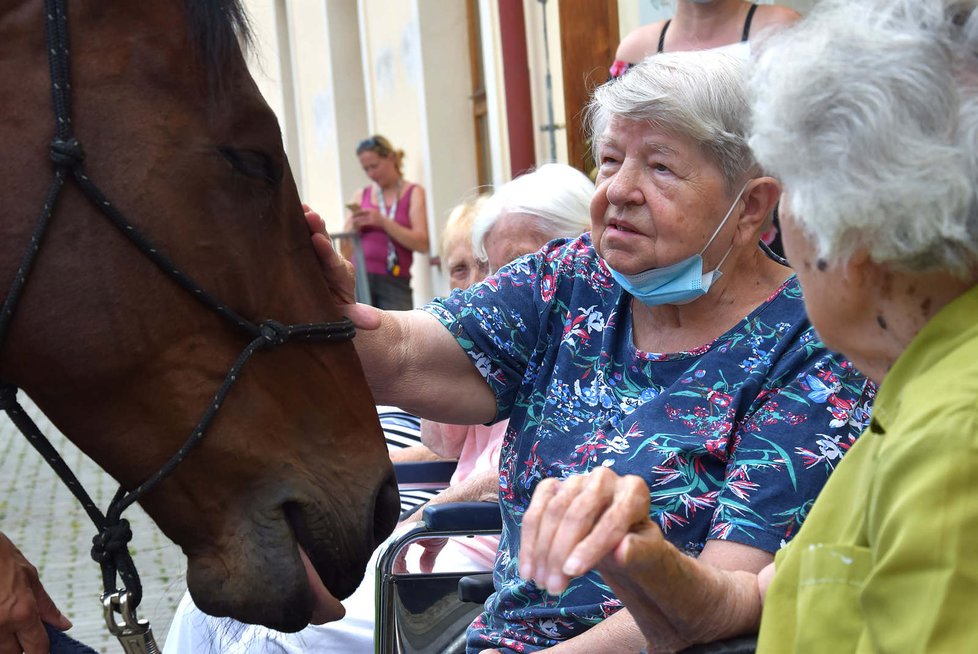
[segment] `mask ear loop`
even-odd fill
[[[743,186],[715,231],[699,253],[701,257],[709,247],[722,229],[732,213],[737,204],[741,199],[744,192],[752,180],[748,180]],[[723,274],[719,269],[726,260],[732,251],[733,245],[732,243],[729,248],[715,267],[712,272],[714,281]]]

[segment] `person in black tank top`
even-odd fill
[[[758,6],[757,3],[752,3],[748,11],[742,30],[741,42],[747,42],[749,38],[751,24],[756,10]],[[664,50],[665,35],[673,19],[667,19],[663,25],[660,33],[656,52],[661,54]],[[629,67],[633,65],[629,63]]]
[[[680,0],[675,15],[657,27],[658,23],[641,26],[624,37],[618,47],[615,60],[610,69],[609,78],[616,78],[646,56],[666,51],[666,36],[671,27],[677,34],[678,44],[669,46],[668,50],[687,50],[736,44],[732,37],[733,27],[729,24],[736,20],[740,31],[740,42],[748,42],[753,26],[761,29],[794,23],[800,16],[796,11],[777,5],[759,5],[755,2],[748,3],[741,0],[715,0],[707,4],[686,0]],[[691,24],[704,25],[704,16],[730,14],[725,24],[714,25],[714,33],[692,33]],[[688,42],[692,39],[706,45],[693,45]],[[729,35],[725,39],[722,34]]]

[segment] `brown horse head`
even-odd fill
[[[285,324],[320,323],[340,319],[315,259],[276,119],[252,80],[238,46],[242,18],[236,0],[93,0],[71,3],[69,13],[74,132],[86,151],[85,172],[123,214],[183,271],[227,307],[256,324],[271,318]],[[289,631],[300,629],[311,617],[316,579],[303,571],[301,548],[332,595],[344,598],[358,585],[372,550],[394,525],[398,498],[373,402],[352,343],[291,343],[258,352],[246,363],[203,440],[140,504],[188,556],[188,583],[195,602],[207,612]],[[69,180],[55,208],[50,227],[0,353],[0,380],[22,387],[64,433],[129,490],[152,476],[187,439],[250,338],[236,326],[200,303],[140,253]],[[43,202],[53,170],[47,147],[55,133],[42,4],[37,0],[0,1],[0,184],[0,293],[6,294]]]

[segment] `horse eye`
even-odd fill
[[[261,180],[271,185],[275,185],[281,181],[283,173],[281,167],[277,166],[269,156],[259,151],[234,149],[229,147],[221,147],[217,149],[234,170],[249,177]]]

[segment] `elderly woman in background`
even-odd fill
[[[797,537],[761,575],[720,572],[681,555],[647,518],[648,490],[640,480],[602,474],[575,485],[541,485],[525,518],[521,571],[558,593],[570,579],[596,564],[636,616],[652,650],[660,652],[756,629],[760,618],[759,651],[973,652],[978,639],[974,610],[978,597],[978,268],[978,3],[974,0],[823,0],[803,23],[766,46],[753,77],[755,117],[751,142],[761,162],[785,181],[784,243],[802,284],[811,319],[826,343],[841,350],[869,377],[882,381],[869,428],[833,474]],[[559,515],[568,502],[576,506],[575,514]]]
[[[474,253],[478,260],[486,262],[491,274],[517,257],[535,251],[554,238],[575,238],[590,228],[589,206],[594,193],[594,184],[580,171],[566,164],[552,163],[543,165],[500,186],[479,213],[473,225],[472,237]]]
[[[573,477],[600,467],[640,475],[654,488],[651,513],[674,546],[720,568],[757,573],[795,532],[840,455],[860,431],[872,390],[848,362],[824,348],[808,323],[795,275],[758,248],[758,235],[768,224],[781,187],[756,164],[746,141],[748,106],[741,63],[733,56],[705,51],[654,56],[596,93],[594,118],[600,171],[590,210],[592,232],[576,238],[554,241],[535,254],[515,260],[482,283],[428,305],[424,311],[386,312],[362,305],[347,305],[346,313],[362,328],[355,342],[372,389],[380,401],[402,405],[427,418],[467,425],[509,419],[501,456],[499,492],[504,527],[495,566],[496,591],[468,633],[468,651],[635,651],[645,642],[640,631],[598,573],[584,571],[557,597],[518,573],[521,524],[533,490],[543,479]],[[335,255],[321,221],[311,214],[309,223],[329,281],[340,302],[353,302],[353,278],[348,264]]]

